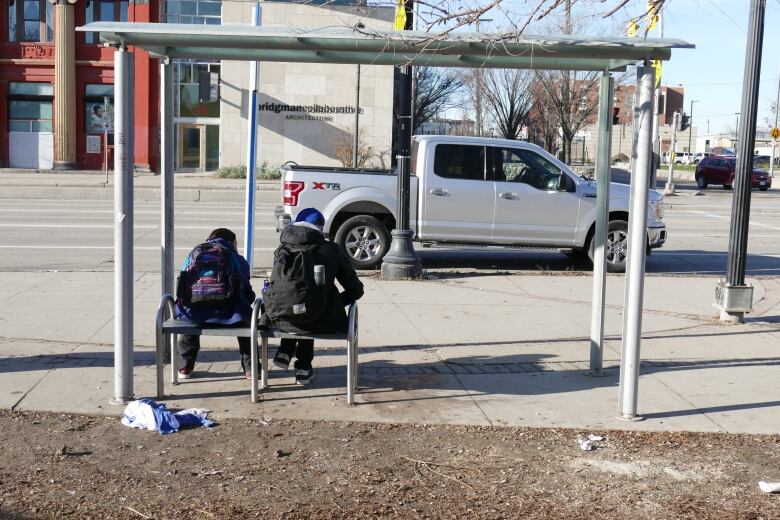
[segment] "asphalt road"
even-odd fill
[[[10,271],[27,270],[90,271],[113,269],[113,226],[111,201],[0,200],[0,270]],[[670,238],[665,247],[654,251],[647,264],[647,273],[698,273],[718,275],[725,272],[732,193],[717,188],[706,190],[704,196],[693,196],[694,190],[681,185],[680,196],[667,198],[666,219]],[[580,271],[590,269],[587,262],[572,260],[556,251],[480,248],[418,247],[425,269],[463,268],[522,270]],[[748,268],[750,275],[780,275],[780,189],[764,193],[753,191]],[[177,262],[183,258],[193,245],[203,240],[214,227],[228,227],[243,236],[243,205],[238,203],[178,203],[176,209],[175,241]],[[135,209],[135,270],[141,272],[159,272],[159,203],[138,202]],[[255,267],[261,269],[269,267],[278,236],[273,227],[273,203],[258,203],[257,208],[255,234]]]

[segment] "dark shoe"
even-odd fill
[[[286,353],[278,349],[273,360],[273,364],[278,368],[284,370],[288,370],[290,365],[291,357]]]
[[[303,385],[308,385],[314,377],[314,368],[302,369],[297,369],[295,374],[296,384]]]
[[[181,379],[189,379],[191,376],[193,372],[194,367],[191,367],[187,366],[178,370],[178,377]]]

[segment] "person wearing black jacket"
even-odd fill
[[[323,265],[325,269],[325,285],[327,289],[327,302],[325,311],[321,317],[314,322],[294,324],[280,321],[272,324],[280,330],[287,332],[303,334],[314,333],[346,333],[348,328],[348,317],[344,308],[361,298],[364,293],[363,286],[343,248],[335,243],[325,239],[322,229],[325,223],[323,215],[315,208],[307,208],[299,212],[294,223],[286,227],[282,232],[280,238],[281,243],[312,248],[315,265]],[[309,339],[283,339],[273,361],[275,366],[288,370],[291,359],[295,356],[296,384],[306,385],[312,380],[314,373],[312,362],[314,355],[314,341]],[[341,285],[343,291],[338,290],[335,280]],[[268,323],[270,319],[264,314],[264,322]]]

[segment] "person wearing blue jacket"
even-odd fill
[[[238,253],[235,233],[225,228],[218,228],[211,232],[206,242],[220,247],[229,263],[230,282],[234,290],[231,298],[226,304],[194,308],[189,302],[193,275],[194,250],[184,259],[177,285],[177,295],[175,311],[175,317],[201,324],[211,324],[240,327],[248,326],[252,313],[252,305],[256,297],[250,282],[250,268],[245,258]],[[200,346],[200,337],[195,335],[180,335],[178,345],[179,378],[186,379],[192,376]],[[251,339],[247,337],[237,337],[244,377],[251,378]]]

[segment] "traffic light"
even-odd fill
[[[683,114],[680,121],[680,130],[681,132],[687,130],[690,126],[690,116],[688,115]]]
[[[619,107],[613,107],[612,124],[616,125],[620,124],[619,118],[619,114],[620,110]]]

